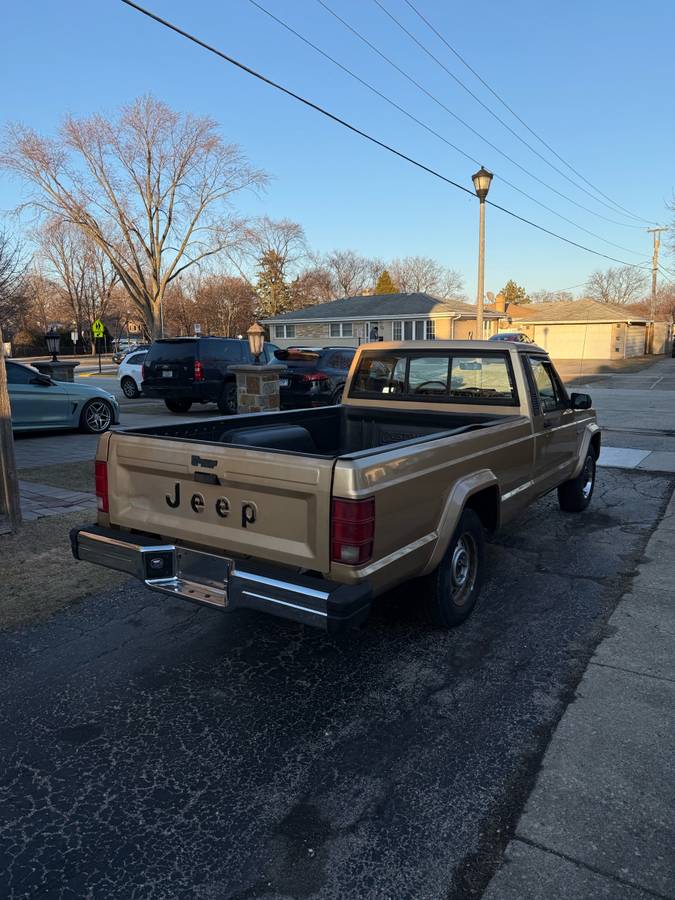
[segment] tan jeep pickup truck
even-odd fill
[[[464,620],[476,603],[484,571],[484,537],[541,496],[557,488],[562,510],[581,512],[591,500],[601,437],[588,394],[568,394],[545,351],[531,344],[441,341],[367,344],[358,348],[340,406],[217,418],[189,423],[109,432],[100,438],[96,460],[98,523],[71,533],[74,557],[133,574],[150,589],[225,610],[251,608],[320,627],[331,633],[364,620],[374,597],[414,577],[414,597],[425,596],[434,619],[446,628]]]

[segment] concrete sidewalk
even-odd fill
[[[649,542],[635,578],[608,623],[608,635],[598,647],[579,686],[549,745],[537,780],[500,867],[483,896],[485,900],[564,900],[675,898],[675,567],[675,494]]]

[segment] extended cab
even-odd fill
[[[446,627],[463,621],[476,603],[484,571],[484,533],[491,533],[541,496],[557,488],[561,509],[578,513],[591,501],[601,437],[588,394],[568,394],[546,353],[533,344],[442,341],[363,344],[354,357],[340,406],[260,414],[113,432],[100,438],[96,463],[99,522],[71,533],[74,556],[137,576],[150,589],[225,610],[252,608],[334,631],[364,620],[374,596],[416,578],[415,597],[425,596],[435,621]]]

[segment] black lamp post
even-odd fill
[[[57,362],[57,354],[60,349],[60,335],[53,325],[51,326],[45,337],[48,352],[52,354],[52,362]]]
[[[256,322],[257,323],[252,324],[247,331],[247,335],[250,351],[255,360],[255,365],[260,365],[260,355],[262,354],[264,345],[265,336],[264,328]]]

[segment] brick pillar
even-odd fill
[[[279,380],[280,375],[286,371],[286,367],[282,365],[250,365],[242,365],[230,366],[229,370],[236,375],[238,412],[243,414],[252,413],[278,411],[280,407]]]

